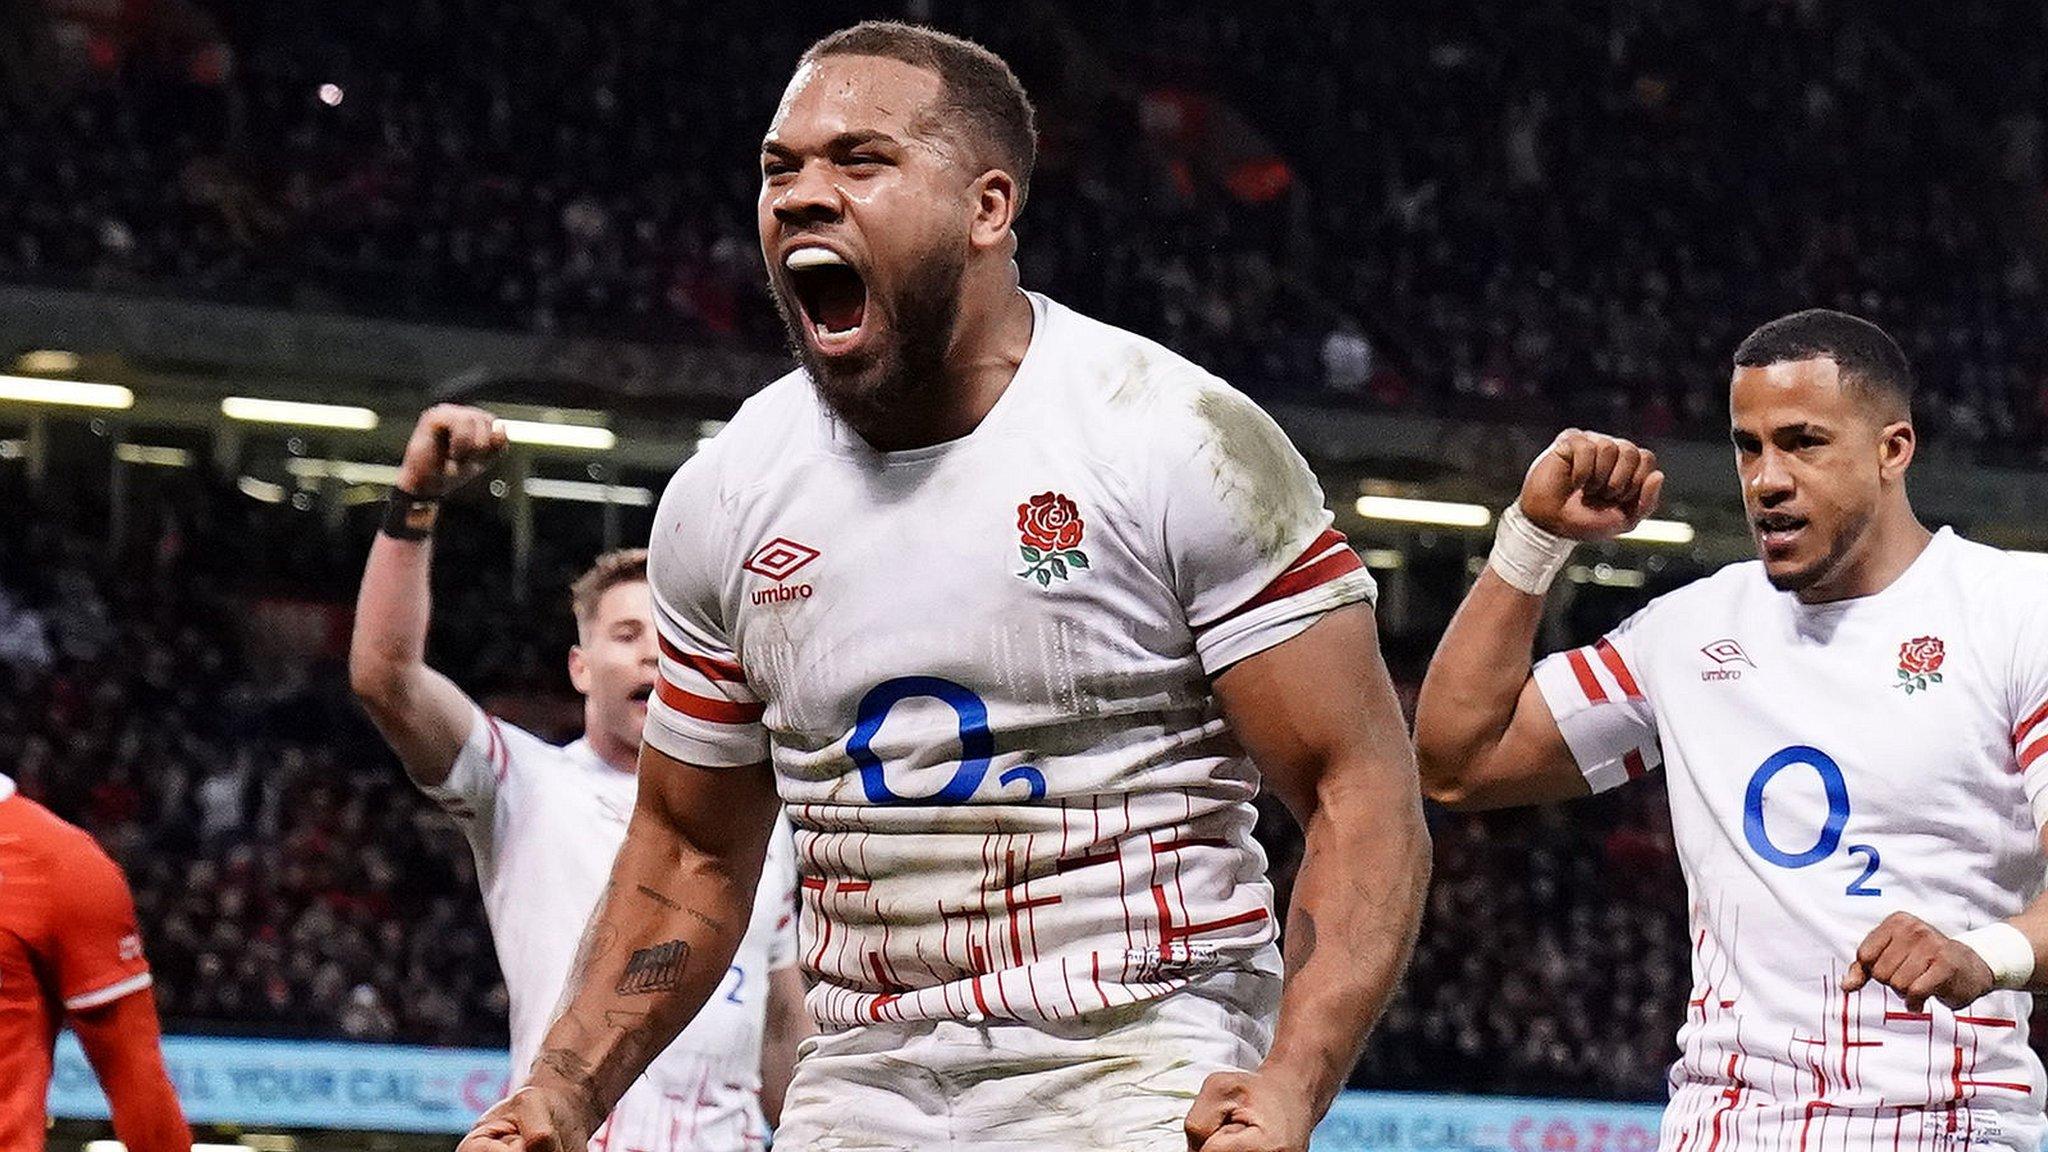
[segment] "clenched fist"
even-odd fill
[[[1524,515],[1538,527],[1574,541],[1608,540],[1633,529],[1656,509],[1664,480],[1653,453],[1627,440],[1595,432],[1567,428],[1534,463],[1525,477],[1519,500]]]
[[[1255,1072],[1218,1072],[1206,1077],[1184,1125],[1189,1152],[1306,1152],[1315,1123],[1314,1109],[1298,1088],[1277,1077]]]
[[[568,1100],[535,1086],[522,1087],[483,1114],[458,1146],[457,1152],[586,1152],[592,1129],[577,1118],[577,1112]]]
[[[1995,974],[1976,950],[1948,936],[1907,912],[1895,912],[1879,924],[1863,941],[1841,987],[1851,993],[1873,980],[1894,990],[1904,998],[1908,1011],[1921,1012],[1928,998],[1935,998],[1951,1009],[1959,1009],[1995,989]]]
[[[504,428],[490,413],[478,408],[444,403],[424,411],[408,441],[399,469],[398,486],[423,499],[440,499],[491,467],[503,452],[508,442]]]

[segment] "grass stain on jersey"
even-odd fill
[[[1249,399],[1229,388],[1207,387],[1196,394],[1195,411],[1213,435],[1203,451],[1219,496],[1230,509],[1244,534],[1269,559],[1293,560],[1291,549],[1297,547],[1314,526],[1307,520],[1323,511],[1313,496],[1314,480],[1278,425]]]

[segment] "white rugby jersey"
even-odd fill
[[[583,739],[559,748],[478,709],[469,736],[444,784],[422,789],[457,819],[473,849],[487,914],[510,1001],[511,1064],[515,1078],[528,1070],[551,1023],[585,927],[602,896],[637,798],[637,775],[606,764]],[[777,828],[749,927],[724,981],[702,1011],[627,1093],[590,1145],[599,1152],[611,1146],[661,1152],[754,1148],[763,1143],[758,1098],[769,972],[795,963],[794,866],[787,829]]]
[[[1933,1000],[1918,1014],[1877,983],[1848,994],[1840,986],[1863,938],[1892,911],[1906,910],[1951,935],[2015,914],[2039,889],[2044,865],[2031,803],[2048,800],[2048,581],[2017,558],[1941,531],[1895,583],[1873,596],[1810,606],[1770,587],[1759,562],[1737,564],[1655,600],[1596,644],[1546,658],[1535,678],[1588,781],[1600,791],[1665,766],[1674,834],[1689,888],[1693,978],[1662,1147],[1707,1152],[1721,1144],[1807,1149],[1997,1144],[2039,1152],[2044,1071],[2027,1046],[2028,994],[1997,991],[1954,1013]]]
[[[1033,295],[1033,340],[1009,387],[972,434],[934,447],[879,454],[835,418],[801,371],[771,384],[674,477],[659,508],[649,558],[663,658],[646,739],[679,760],[714,768],[771,761],[797,837],[803,955],[814,1015],[831,1028],[878,1020],[1057,1019],[1164,995],[1211,966],[1277,964],[1272,894],[1252,831],[1258,776],[1223,722],[1209,677],[1301,632],[1332,608],[1370,599],[1375,586],[1332,523],[1313,475],[1276,425],[1244,396],[1164,348]]]

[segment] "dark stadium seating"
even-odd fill
[[[2039,43],[2041,29],[1974,3],[1972,20],[1935,23],[1896,5],[1642,3],[1592,10],[1565,1],[1459,9],[1314,0],[1258,10],[1216,1],[991,4],[954,0],[913,6],[1012,55],[1041,103],[1044,159],[1023,234],[1026,281],[1108,319],[1156,335],[1269,398],[1312,394],[1480,417],[1593,423],[1631,433],[1720,435],[1725,356],[1750,325],[1801,304],[1832,304],[1868,314],[1898,331],[1926,380],[1925,432],[1995,462],[2038,463],[2048,439],[2048,345],[2042,336],[2043,128],[2037,111],[2040,53],[2010,52],[2027,67],[1971,68],[1984,42]],[[787,68],[809,37],[874,8],[840,2],[802,6],[436,2],[318,6],[211,4],[232,68],[127,66],[58,94],[0,105],[0,277],[536,329],[775,347],[780,334],[760,288],[752,222],[754,149]]]

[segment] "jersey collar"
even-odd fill
[[[587,737],[581,737],[562,748],[563,752],[586,767],[607,774],[628,774],[603,759],[592,747]]]

